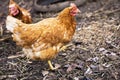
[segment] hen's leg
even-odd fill
[[[50,60],[48,60],[48,63],[51,70],[55,70],[57,68],[54,68]]]

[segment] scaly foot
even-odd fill
[[[48,60],[48,65],[49,63],[50,70],[54,70],[58,68],[53,67],[53,66],[50,60]]]
[[[68,44],[66,45],[62,47],[61,47],[60,51],[64,51],[68,48],[67,47],[71,46],[71,44]]]

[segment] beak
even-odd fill
[[[81,12],[78,8],[77,11],[78,13],[82,13]]]

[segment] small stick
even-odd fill
[[[3,36],[3,29],[1,24],[0,29],[0,35]]]
[[[1,42],[7,39],[11,38],[11,36],[6,36],[8,37],[5,37],[1,39],[0,38],[0,42]]]
[[[15,55],[9,56],[6,58],[11,59],[20,57],[24,57],[26,55],[22,54],[18,54],[20,55]]]

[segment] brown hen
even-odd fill
[[[31,23],[32,21],[31,16],[29,12],[30,11],[25,10],[27,9],[22,8],[16,3],[12,0],[10,0],[9,5],[9,15],[14,17],[20,20],[25,23]]]
[[[55,69],[52,65],[50,61],[51,59],[55,57],[58,52],[61,51],[61,48],[71,41],[72,38],[75,32],[76,26],[76,20],[74,18],[77,13],[80,12],[76,5],[72,3],[71,3],[70,7],[65,8],[64,10],[59,13],[57,17],[52,18],[48,18],[44,19],[43,20],[33,24],[26,24],[17,19],[14,18],[10,16],[8,16],[6,21],[7,27],[7,29],[13,33],[12,38],[13,36],[13,39],[17,44],[18,45],[23,47],[23,50],[27,57],[34,60],[47,60],[50,67],[50,69],[54,70]]]

